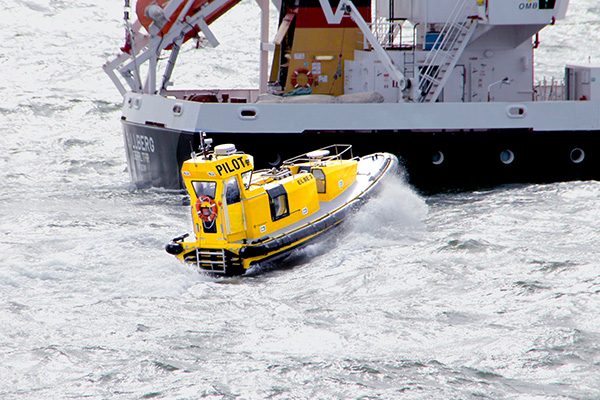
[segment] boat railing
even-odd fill
[[[291,171],[286,169],[273,168],[271,169],[265,170],[261,170],[254,172],[254,174],[259,175],[261,179],[267,179],[280,180],[293,175]]]
[[[333,145],[327,146],[317,150],[297,156],[287,160],[283,161],[282,165],[286,166],[297,163],[319,163],[332,160],[353,159],[352,145],[346,144],[335,144]]]
[[[262,186],[275,181],[278,181],[293,175],[289,169],[285,168],[279,168],[275,167],[270,169],[264,169],[252,171],[250,176],[245,184],[246,191],[252,186]]]
[[[540,82],[539,80],[537,84],[534,88],[535,101],[560,101],[565,100],[565,93],[566,93],[564,81],[560,79],[553,79],[548,80],[544,77]]]

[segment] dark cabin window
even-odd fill
[[[244,184],[245,189],[249,189],[250,185],[251,185],[252,175],[253,170],[251,170],[244,173],[242,173],[242,180]]]
[[[539,3],[539,8],[542,9],[554,9],[555,5],[555,0],[540,0]]]
[[[272,220],[275,221],[290,215],[289,214],[289,209],[287,193],[282,185],[278,185],[272,188],[266,190],[268,194]]]
[[[226,187],[226,203],[229,205],[234,204],[240,202],[240,191],[238,183],[236,178],[235,177],[231,177],[227,182]]]
[[[210,196],[214,201],[216,190],[216,182],[212,181],[193,181],[192,184],[197,197],[204,196]]]
[[[326,180],[324,172],[320,169],[313,169],[312,173],[315,177],[317,185],[317,189],[318,193],[325,193],[326,191]]]

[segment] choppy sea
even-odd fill
[[[334,237],[296,253],[286,268],[239,279],[213,279],[180,264],[162,249],[168,240],[190,229],[189,211],[181,194],[157,190],[135,190],[128,179],[120,123],[120,96],[100,67],[123,46],[122,7],[121,1],[59,0],[7,0],[0,2],[0,251],[0,399],[19,399],[599,399],[600,392],[600,182],[581,182],[510,186],[481,191],[422,196],[401,180],[388,183],[382,195],[368,204]],[[213,27],[222,45],[215,49],[183,49],[192,61],[178,63],[175,76],[182,86],[245,87],[258,85],[258,7],[250,0],[245,0]],[[565,63],[600,62],[600,7],[597,0],[572,0],[567,19],[541,31],[542,47],[535,53],[539,76],[560,76]]]

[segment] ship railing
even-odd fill
[[[180,100],[185,100],[203,102],[236,103],[254,103],[258,100],[259,93],[259,89],[187,89],[173,90],[169,89],[163,94],[167,97],[173,97]]]
[[[370,24],[371,31],[381,46],[388,49],[391,48],[400,48],[402,44],[402,25],[397,22],[379,21]],[[364,39],[364,48],[369,48],[369,45],[366,39]]]
[[[548,80],[544,78],[540,81],[538,81],[537,85],[534,87],[535,101],[560,101],[565,100],[565,93],[566,93],[564,81],[560,79],[556,79],[552,78]]]
[[[414,27],[411,28],[410,24],[403,20],[401,21],[389,21],[381,18],[376,22],[369,24],[372,33],[382,47],[386,49],[413,49],[416,41],[416,34],[414,31]],[[368,50],[370,46],[365,37],[363,40],[363,48]],[[408,23],[408,27],[404,25]]]

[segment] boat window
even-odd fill
[[[272,220],[275,221],[289,215],[289,210],[287,194],[285,190],[282,185],[278,185],[272,188],[266,190],[268,194],[271,212]]]
[[[540,0],[539,4],[539,8],[542,9],[554,9],[556,0]]]
[[[240,202],[240,191],[238,183],[236,177],[231,177],[226,184],[225,192],[226,198],[226,202],[228,205],[233,204]]]
[[[197,197],[204,196],[208,196],[214,199],[216,191],[216,182],[212,181],[193,181],[192,183],[196,196]]]
[[[251,170],[244,173],[242,173],[242,179],[244,186],[246,190],[249,189],[251,183],[252,175],[253,170]]]
[[[324,172],[320,169],[313,169],[312,172],[315,177],[317,185],[317,189],[318,193],[325,193],[326,191],[326,180]]]

